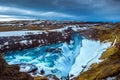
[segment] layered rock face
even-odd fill
[[[99,29],[96,27],[85,30],[80,31],[80,32],[85,38],[95,40],[99,40],[102,42],[112,42],[111,48],[110,46],[105,52],[104,52],[100,58],[101,60],[101,62],[92,64],[90,68],[86,71],[85,72],[81,72],[79,76],[73,79],[78,80],[115,80],[120,80],[120,25],[115,25],[117,26],[106,28],[101,28]],[[7,52],[11,51],[22,50],[32,48],[39,46],[41,46],[56,43],[69,42],[69,40],[73,34],[74,32],[73,30],[69,29],[66,30],[62,32],[53,32],[38,34],[35,35],[30,33],[31,34],[23,36],[1,37],[0,40],[0,52]],[[19,67],[15,65],[9,65],[3,60],[1,56],[0,57],[0,80],[33,80],[33,79],[32,77],[25,73],[21,72],[19,72]],[[48,53],[58,53],[62,50],[60,48],[54,49],[55,48],[51,48],[45,51]],[[56,76],[50,75],[49,74],[48,78],[42,77],[35,77],[34,79],[36,80],[48,80],[49,77],[49,79],[52,77],[56,78],[56,80],[60,80],[55,77]],[[70,61],[69,58],[68,60]],[[73,56],[72,57],[73,59]],[[84,69],[84,66],[83,67]]]
[[[6,36],[0,37],[0,52],[3,53],[7,53],[5,52],[20,50],[32,48],[45,45],[56,43],[68,42],[73,34],[74,34],[74,31],[73,30],[68,28],[69,29],[64,30],[61,32],[54,31],[48,32],[43,32],[40,34],[36,34],[28,33],[27,35],[17,36]]]
[[[8,65],[4,59],[3,59],[1,55],[0,56],[0,80],[33,80],[33,79],[29,74],[21,72],[19,72],[19,68],[20,70],[19,66],[13,65]]]

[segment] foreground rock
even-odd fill
[[[0,56],[0,80],[33,80],[33,79],[30,75],[26,73],[20,72],[19,71],[20,68],[18,66],[14,65],[8,65],[4,59],[3,59],[1,55]]]

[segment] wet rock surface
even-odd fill
[[[35,65],[31,64],[27,64],[23,63],[25,64],[16,64],[16,65],[20,66],[20,71],[23,72],[31,73],[35,73],[38,69]]]
[[[5,52],[20,50],[32,48],[45,45],[56,43],[69,42],[69,41],[74,33],[76,32],[71,29],[67,29],[67,30],[62,31],[64,32],[59,32],[55,31],[46,33],[43,32],[42,34],[33,34],[21,36],[14,36],[4,37],[0,37],[0,52],[3,53],[7,53]]]
[[[20,70],[19,66],[15,65],[8,65],[4,59],[3,58],[1,54],[0,57],[0,80],[33,80],[33,78],[28,74],[23,72],[19,72],[19,68]]]
[[[61,80],[55,76],[56,75],[50,74],[46,76],[49,80]]]
[[[60,48],[55,49],[57,48],[49,48],[51,49],[47,49],[46,52],[50,52],[57,53],[61,53],[62,49]]]
[[[60,42],[64,42],[64,41],[68,42],[71,37],[71,36],[73,33],[73,31],[69,29],[65,31],[64,35],[60,32],[51,32],[48,34],[45,33],[41,34],[34,35],[30,35],[19,37],[11,36],[13,37],[4,37],[0,38],[0,45],[3,45],[4,46],[0,46],[1,47],[0,52],[6,52],[19,50],[36,47],[36,46],[40,46],[55,43]],[[77,78],[74,79],[79,80],[110,80],[107,78],[112,77],[114,77],[115,80],[120,80],[120,44],[120,40],[117,40],[117,43],[114,45],[116,46],[113,52],[110,51],[105,54],[104,60],[102,56],[101,60],[102,58],[103,60],[102,62],[91,65],[91,67],[90,69],[86,71],[81,73]],[[9,65],[4,61],[0,55],[0,80],[33,80],[33,79],[31,76],[25,73],[21,72],[19,72],[19,67],[15,65]],[[120,32],[119,28],[115,27],[110,29],[104,30],[105,29],[100,30],[95,28],[92,28],[88,30],[81,31],[80,33],[84,36],[89,39],[105,41],[105,40],[112,41],[114,40],[114,33],[111,32],[113,32],[117,33],[117,35],[120,39]],[[34,78],[34,80],[47,80],[51,78],[51,79],[60,80],[54,75],[49,75],[45,77],[38,77]],[[58,49],[50,49],[46,51],[48,52],[61,51]],[[31,70],[28,70],[28,72],[33,72],[37,69],[35,68]],[[26,43],[19,43],[23,40],[25,40],[27,41],[27,45]],[[7,40],[8,42],[9,43],[4,45],[2,44],[6,42]],[[43,70],[41,73],[44,74]],[[31,43],[32,41],[32,45]],[[107,54],[107,58],[106,56]]]

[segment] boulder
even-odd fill
[[[29,74],[23,72],[19,72],[20,67],[16,65],[8,65],[4,59],[3,58],[1,54],[0,55],[0,80],[33,80],[33,76],[32,78]]]

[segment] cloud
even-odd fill
[[[49,12],[45,11],[47,12],[41,11],[37,11],[29,10],[18,8],[12,7],[0,6],[0,13],[10,13],[7,15],[11,14],[15,14],[19,16],[19,15],[22,16],[33,16],[42,17],[46,17],[53,18],[51,17],[60,18],[75,18],[76,16],[71,15],[63,13],[54,12],[50,11],[52,12],[48,11]]]
[[[35,20],[29,17],[17,16],[4,15],[0,15],[0,21],[6,21],[19,20]]]
[[[18,16],[29,17],[43,19],[58,19],[65,20],[63,19],[72,20],[84,20],[89,21],[98,20],[102,21],[110,19],[110,21],[112,21],[111,17],[114,20],[120,20],[116,17],[120,16],[120,0],[88,0],[50,0],[26,0],[22,1],[18,0],[0,0],[0,14],[7,15],[14,15]]]

